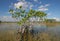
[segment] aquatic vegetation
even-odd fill
[[[21,38],[18,38],[18,41],[60,41],[59,37],[56,35],[54,34],[56,33],[48,32],[43,32],[39,33],[41,32],[34,33],[34,30],[32,28],[30,31],[26,28],[29,28],[29,26],[27,26],[24,31],[24,33],[19,32],[21,33],[18,32],[18,36]],[[30,32],[31,31],[33,32]]]
[[[15,29],[15,26],[18,27],[18,29],[19,29],[20,26],[18,27],[18,26],[16,26],[16,24],[15,23],[12,24],[12,23],[6,23],[5,24],[3,23],[0,25],[0,41],[60,41],[60,32],[59,31],[57,32],[57,30],[55,28],[56,28],[60,30],[59,28],[60,28],[60,25],[59,25],[59,28],[58,27],[55,27],[56,25],[53,28],[51,28],[51,30],[48,29],[49,27],[45,29],[45,25],[42,26],[42,28],[40,28],[38,31],[35,30],[36,28],[34,29],[33,26],[23,26],[23,28],[21,30],[25,27],[26,27],[25,30],[23,31],[24,33],[20,32],[20,30]],[[5,29],[3,29],[3,27],[6,28],[6,30]],[[52,30],[52,29],[55,29],[55,31]],[[36,26],[37,28],[39,28]],[[31,29],[30,27],[32,27]],[[53,33],[56,32],[56,33]],[[5,25],[3,26],[3,25]],[[8,28],[10,28],[8,29]],[[8,26],[7,26],[8,25]],[[13,25],[14,25],[14,26]],[[58,26],[58,25],[57,25]],[[7,27],[7,28],[6,27]],[[29,27],[29,28],[28,28]],[[43,27],[44,27],[44,28]],[[1,30],[2,29],[2,30]],[[44,29],[45,29],[45,30]],[[47,30],[48,29],[48,30]],[[44,31],[43,30],[44,30]],[[45,30],[46,30],[46,31]],[[40,31],[40,32],[39,32]]]

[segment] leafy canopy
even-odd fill
[[[9,11],[12,15],[13,18],[20,18],[20,21],[18,22],[20,25],[26,22],[26,21],[29,20],[29,18],[31,18],[31,17],[40,17],[41,18],[45,17],[47,15],[45,12],[42,12],[42,11],[36,11],[36,10],[30,9],[29,11],[23,10],[22,6],[20,6],[20,8],[18,9],[16,8],[16,9],[11,9]],[[20,17],[22,17],[20,18]],[[22,18],[22,19],[21,19]]]

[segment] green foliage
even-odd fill
[[[40,17],[41,18],[47,15],[47,14],[44,13],[46,12],[38,11],[37,11],[35,15],[36,16]]]
[[[10,9],[9,11],[12,15],[12,17],[17,18],[24,17],[18,22],[20,25],[24,23],[31,17],[38,17],[42,18],[46,16],[48,14],[44,13],[46,12],[38,11],[31,9],[30,9],[27,13],[25,9],[24,11],[21,5],[20,8],[15,10],[14,9]]]
[[[21,8],[22,8],[22,6],[18,7]]]
[[[12,15],[14,11],[15,10],[11,9],[9,11]]]

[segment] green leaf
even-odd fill
[[[22,6],[18,7],[21,8],[22,8]]]

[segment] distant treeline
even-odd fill
[[[17,23],[17,22],[5,21],[0,21],[0,23]]]
[[[41,21],[43,22],[39,21],[34,21],[30,23],[60,23],[60,22],[56,21],[53,21],[49,20],[47,21]],[[19,23],[17,22],[9,22],[3,21],[5,22],[0,21],[0,23]]]
[[[0,23],[18,23],[16,22],[4,22],[0,21]]]
[[[2,22],[1,20],[0,23]]]

